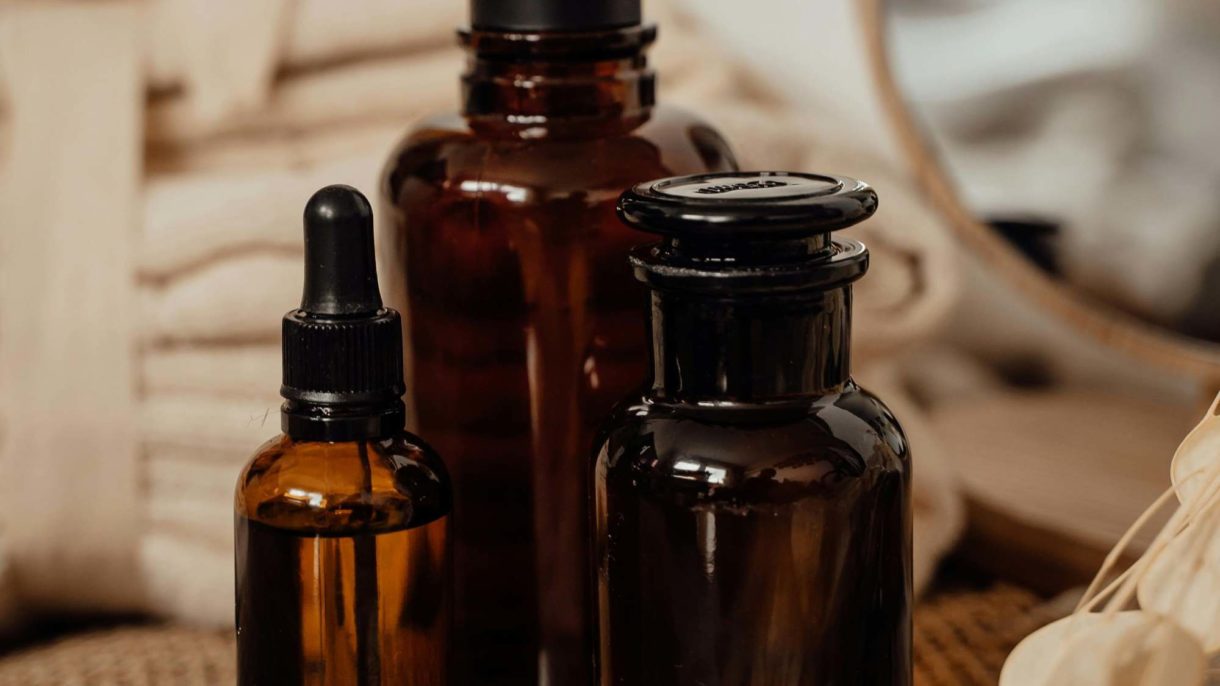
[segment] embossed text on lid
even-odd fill
[[[842,184],[838,179],[819,175],[782,172],[703,175],[662,180],[652,185],[651,190],[659,195],[706,200],[715,200],[719,199],[737,202],[755,200],[795,199],[830,194],[842,189]]]

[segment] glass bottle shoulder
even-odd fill
[[[521,202],[549,199],[549,195],[569,190],[582,193],[603,188],[617,196],[623,188],[643,178],[711,171],[736,169],[736,162],[726,141],[713,127],[686,110],[658,105],[643,123],[625,130],[601,130],[593,125],[564,128],[542,124],[537,126],[483,127],[456,113],[428,118],[409,131],[391,154],[383,177],[383,188],[391,199],[400,199],[417,184],[464,193],[479,192],[513,195]]]
[[[296,441],[282,434],[262,445],[243,470],[236,486],[235,503],[237,515],[277,528],[322,535],[345,535],[394,531],[423,525],[448,515],[450,508],[450,481],[440,457],[429,447],[411,434],[404,433],[384,440],[336,443]]]
[[[663,403],[645,396],[627,400],[617,407],[601,433],[595,453],[597,480],[632,484],[637,489],[683,490],[708,498],[747,504],[752,501],[772,503],[799,499],[812,495],[829,495],[894,476],[909,479],[910,461],[908,443],[892,413],[876,396],[850,382],[839,391],[804,403],[764,405],[725,405],[713,407]]]

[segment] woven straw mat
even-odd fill
[[[0,686],[209,686],[235,683],[233,639],[230,633],[180,627],[155,625],[121,627],[70,636],[54,642],[30,648],[0,658]],[[1001,584],[982,591],[941,592],[920,605],[916,613],[915,650],[915,682],[917,686],[988,686],[995,684],[1005,656],[1022,637],[1050,618],[1040,614],[1037,597],[1026,591]]]

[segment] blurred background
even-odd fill
[[[855,375],[894,405],[914,443],[916,465],[917,680],[925,684],[992,684],[1005,653],[1023,635],[1065,608],[1055,599],[1086,582],[1110,546],[1166,487],[1172,451],[1220,390],[1220,78],[1220,11],[1208,0],[801,0],[646,0],[645,11],[662,29],[653,53],[662,100],[698,110],[725,132],[745,167],[822,171],[864,178],[879,190],[882,210],[861,231],[875,262],[857,291]],[[462,0],[0,0],[0,684],[228,683],[232,678],[232,488],[241,466],[261,442],[278,432],[279,318],[300,300],[301,208],[314,189],[348,182],[374,196],[387,151],[419,116],[456,109],[464,60],[452,32],[466,20]]]

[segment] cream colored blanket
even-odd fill
[[[464,4],[447,0],[167,0],[45,3],[0,1],[0,477],[0,625],[24,614],[55,610],[139,611],[221,625],[232,617],[231,502],[234,480],[251,451],[278,430],[279,319],[300,298],[300,208],[314,189],[340,181],[373,192],[383,156],[412,120],[424,112],[455,108],[462,56],[451,40]],[[882,210],[861,232],[874,254],[874,270],[859,287],[856,335],[858,377],[894,403],[915,446],[916,583],[924,584],[960,528],[961,504],[934,437],[898,382],[903,350],[935,331],[956,290],[956,271],[943,227],[916,196],[902,171],[882,162],[866,142],[836,135],[853,127],[747,87],[756,81],[742,62],[710,51],[714,36],[660,0],[647,7],[664,29],[654,52],[665,100],[698,108],[726,132],[747,166],[823,170],[863,177],[879,189]],[[849,26],[816,26],[817,31],[855,30]]]

